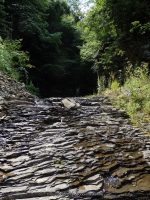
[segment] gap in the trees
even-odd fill
[[[60,82],[56,79],[52,84],[51,80],[47,80],[43,82],[39,83],[38,88],[39,86],[39,96],[43,98],[56,97],[77,97],[89,95],[95,93],[96,93],[97,85],[96,75],[95,77],[94,75],[90,81],[90,79],[88,80],[85,79],[81,80],[80,84],[76,85],[72,82],[67,81],[65,82]]]

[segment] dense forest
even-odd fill
[[[113,80],[117,80],[120,84],[124,84],[128,75],[127,70],[133,70],[138,67],[142,67],[146,64],[149,68],[150,54],[150,2],[147,0],[93,0],[86,1],[70,0],[0,0],[0,34],[1,38],[0,45],[0,69],[11,75],[13,77],[25,83],[28,89],[42,97],[59,96],[76,96],[85,95],[97,92],[97,88],[101,90],[106,87],[109,87]]]

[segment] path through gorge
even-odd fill
[[[124,112],[112,107],[107,98],[103,97],[85,98],[74,98],[81,106],[76,109],[68,109],[63,106],[61,102],[62,98],[51,98],[42,100],[29,95],[23,97],[19,97],[14,95],[10,98],[7,98],[1,107],[0,140],[0,199],[7,200],[56,200],[82,200],[119,199],[150,199],[150,139],[137,129],[132,127],[127,116]]]

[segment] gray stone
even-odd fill
[[[69,109],[73,108],[77,108],[80,107],[80,104],[75,102],[75,100],[70,98],[66,98],[62,100],[62,104],[65,105],[63,106]]]
[[[0,109],[7,115],[0,124],[0,180],[1,184],[0,191],[0,199],[4,199],[8,197],[9,199],[54,200],[71,200],[75,199],[82,200],[88,200],[95,196],[105,199],[117,199],[121,198],[134,199],[139,196],[150,199],[150,177],[149,173],[150,169],[150,151],[149,149],[150,139],[139,130],[134,128],[125,117],[125,113],[113,108],[105,97],[81,98],[70,99],[66,97],[65,104],[67,101],[66,109],[62,109],[61,98],[51,98],[48,100],[38,99],[28,95],[22,87],[17,86],[14,94],[14,87],[9,95],[11,88],[10,84],[14,86],[18,83],[6,80],[9,89],[2,87],[1,74],[0,76],[0,93],[4,98],[6,109],[1,105]],[[71,109],[79,106],[77,102],[81,105],[80,109]]]

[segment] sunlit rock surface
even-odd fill
[[[131,126],[125,113],[112,107],[108,100],[104,97],[97,97],[91,99],[83,98],[73,98],[72,103],[76,104],[75,109],[68,109],[63,103],[63,98],[53,98],[42,100],[35,97],[26,92],[23,85],[12,80],[0,73],[0,200],[67,200],[78,200],[123,199],[150,199],[150,139],[139,131]]]
[[[7,199],[18,200],[24,199],[33,200],[78,200],[82,199],[87,200],[114,199],[150,199],[150,139],[139,131],[131,126],[125,113],[112,107],[106,98],[102,97],[89,99],[85,98],[75,98],[74,100],[81,105],[79,108],[69,110],[62,105],[62,98],[52,98],[44,100],[40,100],[31,96],[22,96],[20,97],[15,96],[7,99],[1,99],[3,107],[3,115],[0,116],[1,123],[0,124],[0,199],[9,200]]]

